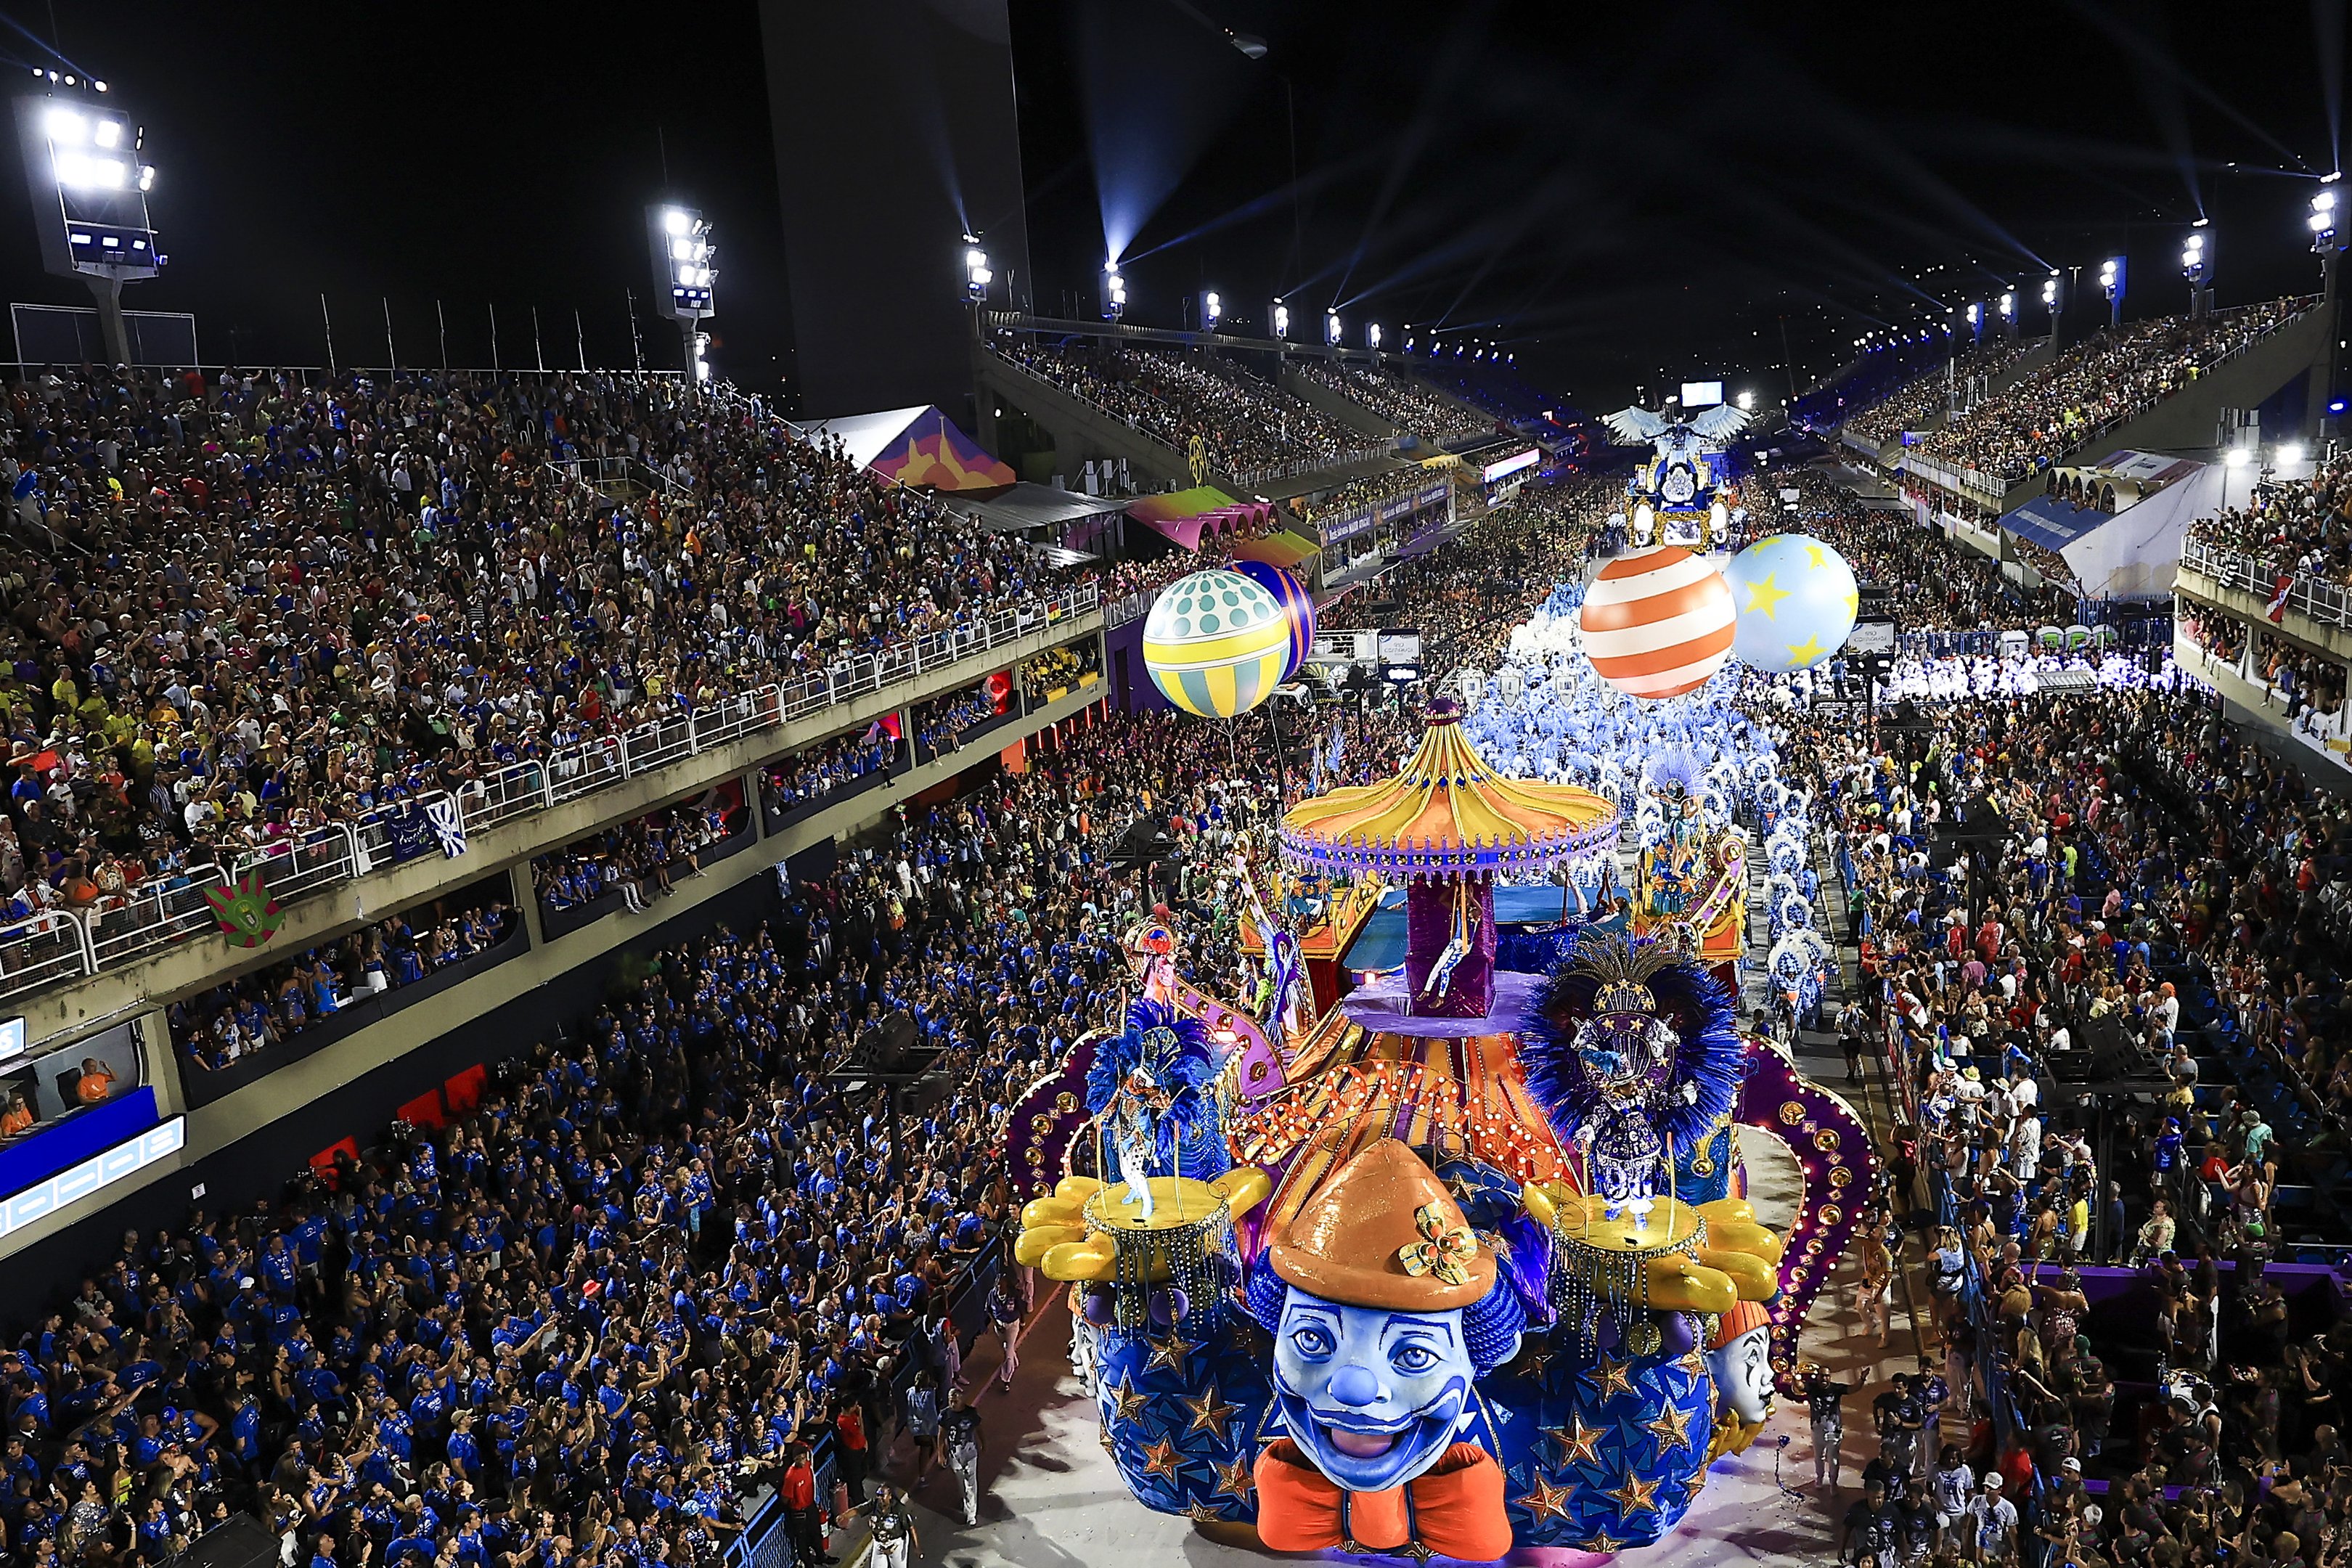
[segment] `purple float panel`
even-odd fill
[[[1470,929],[1470,951],[1454,969],[1440,994],[1424,994],[1432,973],[1454,938],[1459,884],[1452,880],[1417,879],[1407,887],[1407,950],[1405,969],[1410,1011],[1415,1016],[1443,1017],[1483,1017],[1491,1011],[1496,941],[1492,882],[1482,876],[1467,879]]]

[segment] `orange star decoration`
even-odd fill
[[[1204,1394],[1197,1398],[1186,1398],[1181,1402],[1193,1413],[1186,1432],[1201,1431],[1221,1436],[1225,1433],[1233,1410],[1231,1405],[1222,1401],[1218,1388],[1213,1380]]]
[[[1656,1440],[1658,1456],[1661,1460],[1672,1450],[1690,1447],[1690,1416],[1688,1412],[1677,1405],[1668,1405],[1652,1420],[1645,1424],[1645,1428]]]
[[[1519,1500],[1536,1521],[1566,1516],[1568,1505],[1574,1494],[1570,1489],[1552,1486],[1545,1477],[1537,1475],[1533,1489]]]
[[[1568,1426],[1543,1428],[1544,1433],[1559,1445],[1563,1464],[1597,1462],[1597,1443],[1604,1434],[1605,1428],[1588,1428],[1581,1424],[1580,1418],[1572,1414]]]
[[[1605,1401],[1619,1394],[1631,1394],[1633,1386],[1628,1362],[1596,1360],[1591,1368],[1600,1398]]]
[[[1419,1207],[1414,1213],[1415,1226],[1424,1239],[1400,1247],[1398,1259],[1407,1273],[1416,1277],[1432,1275],[1445,1284],[1461,1285],[1470,1282],[1469,1264],[1476,1256],[1476,1238],[1465,1225],[1448,1224],[1444,1213],[1433,1204]]]
[[[1252,1465],[1245,1459],[1237,1459],[1230,1463],[1219,1461],[1213,1464],[1218,1481],[1213,1495],[1230,1498],[1246,1504],[1255,1498],[1255,1487]]]
[[[1158,1442],[1145,1446],[1145,1473],[1174,1479],[1178,1468],[1181,1462],[1181,1458],[1172,1441],[1164,1438]]]
[[[1620,1486],[1604,1493],[1617,1504],[1620,1513],[1628,1516],[1639,1511],[1654,1511],[1656,1508],[1655,1495],[1662,1482],[1655,1479],[1643,1479],[1628,1468]]]
[[[1105,1384],[1116,1405],[1118,1419],[1122,1422],[1133,1422],[1139,1418],[1147,1402],[1147,1395],[1134,1389],[1131,1374],[1123,1377],[1121,1384],[1117,1386]]]

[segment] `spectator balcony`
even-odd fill
[[[528,858],[812,744],[826,734],[972,685],[988,674],[1102,629],[1097,587],[1087,582],[898,647],[847,658],[785,682],[768,684],[712,705],[506,767],[448,795],[428,795],[400,809],[454,798],[465,829],[463,856],[394,859],[390,815],[381,810],[352,823],[336,823],[229,865],[204,865],[169,882],[140,887],[116,908],[55,909],[0,931],[0,1005],[26,1014],[31,1039],[198,987],[245,952],[221,931],[206,894],[257,871],[286,920],[271,946],[290,952],[367,923],[464,880]]]

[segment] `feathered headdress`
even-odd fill
[[[1099,1116],[1131,1074],[1139,1071],[1171,1098],[1156,1129],[1155,1168],[1207,1180],[1231,1166],[1213,1089],[1216,1069],[1205,1026],[1165,1003],[1142,997],[1129,1004],[1124,1032],[1101,1040],[1087,1076],[1087,1100],[1089,1111]]]
[[[1601,1102],[1601,1091],[1573,1045],[1579,1026],[1599,1015],[1636,1011],[1660,1019],[1673,1030],[1677,1043],[1654,1112],[1657,1130],[1680,1148],[1689,1147],[1731,1108],[1738,1088],[1741,1048],[1734,1004],[1704,966],[1661,943],[1589,934],[1568,963],[1553,972],[1535,997],[1517,1051],[1531,1092],[1561,1140],[1568,1140]]]

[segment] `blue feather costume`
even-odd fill
[[[1128,1006],[1124,1032],[1099,1044],[1087,1079],[1087,1107],[1097,1117],[1109,1106],[1130,1074],[1139,1071],[1170,1096],[1169,1108],[1157,1118],[1150,1173],[1210,1180],[1232,1167],[1213,1094],[1215,1066],[1204,1026],[1165,1003],[1139,998]]]

